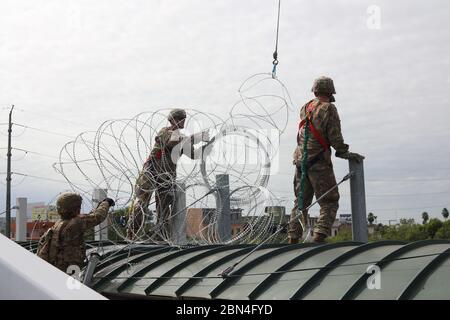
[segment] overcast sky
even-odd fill
[[[270,72],[275,39],[277,1],[236,0],[130,1],[36,1],[2,0],[0,4],[0,123],[7,123],[9,106],[15,104],[14,122],[71,136],[97,128],[105,119],[130,118],[141,112],[173,107],[186,106],[224,116],[239,97],[237,90],[244,80],[255,73]],[[341,118],[344,137],[354,151],[365,155],[367,210],[375,213],[380,221],[405,217],[420,219],[421,212],[428,211],[431,217],[439,217],[443,207],[450,207],[449,121],[450,79],[450,4],[445,0],[415,1],[382,1],[346,0],[292,1],[283,0],[281,10],[278,77],[287,86],[295,107],[289,116],[288,127],[281,140],[280,172],[271,178],[269,186],[279,197],[285,197],[289,211],[293,200],[291,156],[295,143],[298,108],[310,98],[312,81],[318,76],[327,75],[334,79],[337,92],[336,103]],[[14,152],[12,172],[63,180],[52,168],[61,148],[70,138],[15,126],[12,146],[48,155]],[[26,196],[30,201],[51,201],[65,185],[59,183],[14,175],[12,196]],[[350,205],[348,184],[341,188],[340,213],[349,213]],[[348,171],[346,160],[334,159],[336,176],[339,180]],[[6,125],[0,125],[0,148],[7,147]],[[373,11],[367,11],[372,4],[380,9],[379,28],[375,28]],[[1,149],[1,181],[5,182],[6,150]],[[0,213],[5,209],[5,185],[1,184]]]

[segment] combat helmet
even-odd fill
[[[313,88],[310,90],[316,94],[324,94],[330,96],[330,101],[334,102],[335,100],[332,94],[336,94],[334,84],[332,79],[328,77],[323,76],[318,78],[314,81]]]
[[[82,197],[79,194],[75,193],[67,192],[62,194],[57,198],[56,205],[58,214],[60,214],[62,218],[68,218],[72,216],[81,206],[82,201]]]
[[[170,114],[169,112],[168,119],[169,121],[173,120],[178,121],[186,118],[186,111],[183,109],[177,108],[172,110],[171,110]]]

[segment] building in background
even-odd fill
[[[6,230],[6,218],[4,217],[0,217],[0,232],[1,234],[5,234]]]
[[[265,213],[270,216],[272,216],[275,223],[281,224],[288,223],[290,218],[290,216],[286,214],[286,208],[283,206],[266,206],[265,209]]]
[[[52,205],[46,205],[41,203],[34,205],[31,209],[31,221],[47,221],[56,222],[59,218],[59,216],[57,212],[56,206]]]
[[[28,221],[32,221],[32,216],[33,210],[35,207],[40,208],[45,206],[46,205],[45,202],[36,202],[32,203],[27,203],[27,219]]]
[[[339,222],[344,223],[350,223],[351,225],[352,219],[352,215],[350,214],[339,214]]]
[[[30,222],[27,222],[26,229],[26,240],[29,241],[35,240],[39,240],[42,235],[50,228],[54,225],[55,222],[49,221],[34,221]],[[16,225],[15,221],[11,223],[11,239],[15,239],[16,235]]]
[[[208,235],[208,232],[214,231],[210,229],[210,223],[214,218],[215,213],[216,215],[216,208],[188,208],[186,215],[186,236],[189,238],[195,238],[199,239]],[[231,216],[231,236],[235,235],[242,231],[244,226],[244,220],[242,217],[242,208],[231,208],[230,212]]]
[[[352,227],[352,218],[351,214],[339,214],[339,216],[334,222],[332,226],[331,233],[331,237],[335,237],[336,236],[341,232],[346,231],[350,231],[351,233]]]

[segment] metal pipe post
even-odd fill
[[[95,240],[98,241],[104,240],[108,240],[108,219],[106,219],[101,223],[95,227]],[[92,201],[94,210],[96,208],[97,208],[98,204],[102,201],[107,197],[107,189],[94,189],[93,194]]]
[[[216,176],[217,194],[216,199],[218,219],[217,222],[217,226],[218,234],[219,238],[222,242],[227,241],[231,238],[231,218],[230,211],[231,213],[230,204],[230,197],[229,178],[229,174],[218,174]]]
[[[95,269],[98,264],[100,260],[100,256],[98,253],[94,252],[89,255],[88,262],[85,272],[83,280],[83,284],[87,285],[85,286],[90,286]]]
[[[16,202],[18,209],[16,209],[16,229],[15,240],[18,241],[26,241],[27,239],[27,227],[26,229],[27,223],[27,198],[18,198],[17,197]]]
[[[171,224],[172,222],[172,232],[171,236],[172,240],[175,245],[183,245],[187,244],[186,229],[186,203],[185,184],[181,183],[177,185],[175,193],[175,205],[172,211],[175,215],[172,219]]]
[[[351,201],[352,221],[352,233],[354,241],[364,242],[368,242],[368,231],[367,227],[366,206],[365,190],[364,177],[364,169],[363,160],[358,161],[354,160],[349,160],[349,168],[352,175],[350,182]]]

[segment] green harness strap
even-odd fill
[[[304,128],[305,128],[302,159],[301,166],[301,172],[300,191],[297,198],[297,211],[299,214],[302,212],[304,199],[303,200],[305,185],[307,170],[308,151],[307,146],[309,138],[309,120],[308,116],[306,116]]]

